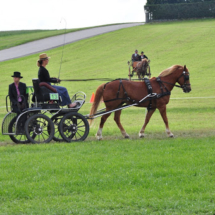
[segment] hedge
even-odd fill
[[[212,1],[210,0],[147,0],[147,1],[146,5],[159,4],[168,4],[183,3],[194,3],[199,2]]]
[[[144,6],[144,9],[148,12],[149,12],[152,18],[151,20],[155,20],[182,19],[196,18],[211,17],[215,17],[215,1],[208,1],[206,2],[189,3],[177,4],[160,4],[148,5]]]

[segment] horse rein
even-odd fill
[[[173,84],[168,82],[163,81],[159,80],[163,83],[164,83],[172,85],[183,89],[187,87],[188,86],[190,86],[190,84],[186,83],[189,79],[189,72],[183,71],[183,72],[179,77],[176,82],[178,82],[179,79],[183,76],[184,76],[184,84],[182,85]]]

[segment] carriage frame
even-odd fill
[[[34,102],[30,103],[30,107],[22,110],[20,114],[15,113],[9,110],[8,106],[8,96],[6,96],[6,109],[8,112],[5,116],[2,122],[2,135],[9,135],[13,142],[18,143],[49,143],[52,139],[56,141],[67,141],[65,142],[81,141],[85,140],[88,135],[89,131],[89,125],[87,119],[83,115],[78,112],[85,102],[86,98],[86,94],[82,91],[76,92],[70,101],[77,103],[77,106],[73,108],[64,108],[59,105],[61,99],[58,93],[54,93],[48,89],[46,89],[45,93],[42,95],[43,98],[45,94],[46,99],[42,101],[37,100],[41,95],[36,95],[35,85],[34,87],[35,97]],[[35,80],[38,82],[38,79],[33,79],[33,85]]]

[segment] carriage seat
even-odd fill
[[[39,79],[32,79],[34,91],[34,94],[32,98],[32,101],[35,102],[35,100],[38,102],[45,102],[50,101],[50,93],[57,93],[57,90],[50,85],[45,82],[40,82]],[[36,99],[35,98],[36,96]]]

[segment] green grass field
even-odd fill
[[[214,200],[215,196],[214,190],[214,147],[213,138],[200,139],[196,138],[177,138],[179,139],[157,140],[137,140],[133,141],[125,140],[121,141],[117,140],[98,142],[88,142],[68,144],[20,145],[16,147],[0,147],[1,161],[0,210],[2,214],[132,214],[214,214]]]
[[[123,139],[111,115],[103,130],[104,141],[96,142],[94,136],[97,130],[100,119],[96,119],[85,142],[68,144],[52,142],[48,144],[34,145],[16,145],[12,143],[8,136],[0,135],[0,165],[1,169],[0,180],[0,214],[215,214],[215,198],[213,177],[215,170],[213,154],[215,137],[214,96],[215,92],[213,72],[215,68],[213,57],[214,53],[215,38],[214,19],[201,20],[150,24],[120,30],[73,43],[64,47],[64,55],[60,75],[60,79],[101,78],[127,78],[128,70],[127,63],[135,49],[142,51],[150,58],[152,75],[156,76],[163,70],[175,64],[185,65],[189,68],[192,91],[188,94],[183,93],[181,89],[173,88],[170,102],[167,106],[167,113],[171,131],[175,135],[175,139],[168,139],[164,131],[165,126],[157,110],[145,131],[146,135],[144,139],[138,139],[138,133],[144,121],[145,109],[132,107],[123,111],[121,119],[126,130],[132,138],[128,140]],[[11,75],[16,71],[20,71],[24,77],[22,81],[32,86],[31,79],[37,77],[38,68],[36,64],[39,54],[29,56],[0,63],[1,84],[0,89],[0,123],[6,113],[5,108],[5,97],[8,92],[8,86],[12,81]],[[87,102],[89,102],[91,95],[102,82],[97,80],[92,82],[60,82],[68,89],[70,96],[79,91],[84,91],[87,95]],[[59,72],[62,47],[46,52],[51,58],[47,68],[53,77],[57,77]],[[83,114],[89,114],[91,104],[86,103],[79,112]]]

